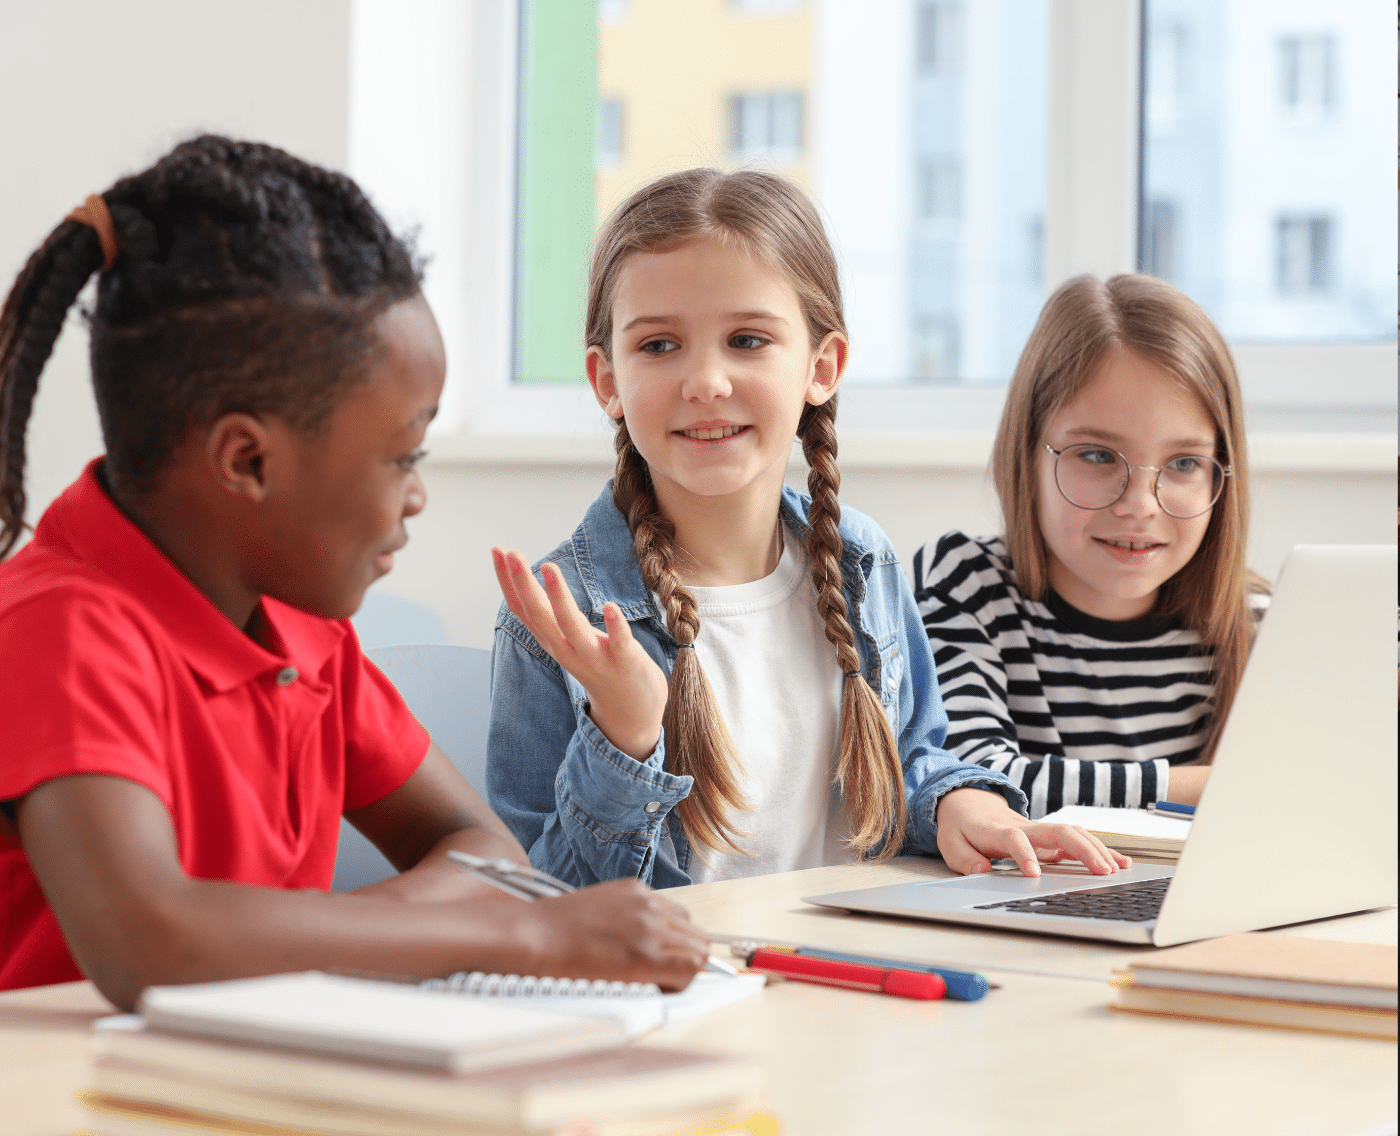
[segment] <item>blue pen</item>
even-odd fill
[[[991,987],[986,977],[980,973],[959,971],[926,964],[839,952],[809,947],[800,947],[794,953],[801,955],[886,968],[940,975],[945,981],[947,998],[965,1001],[979,1001]]]
[[[1148,806],[1149,810],[1165,814],[1188,819],[1195,813],[1196,807],[1192,805],[1173,802],[1165,800],[1159,800]]]

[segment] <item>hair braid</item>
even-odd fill
[[[808,483],[811,502],[807,543],[818,609],[824,621],[826,637],[835,648],[843,679],[837,780],[853,830],[847,840],[862,856],[879,847],[879,858],[887,859],[897,854],[903,841],[907,820],[902,768],[897,743],[876,693],[862,675],[845,597],[840,563],[844,545],[838,528],[841,512],[838,496],[840,476],[836,463],[837,445],[834,426],[836,401],[834,397],[823,404],[805,409],[798,433],[810,469]]]
[[[740,762],[709,683],[693,649],[679,649],[669,680],[668,699],[663,721],[667,742],[668,766],[672,773],[694,777],[691,793],[676,807],[689,841],[697,847],[734,851],[743,831],[733,823],[732,813],[749,809],[739,783]],[[674,526],[659,511],[644,458],[632,443],[624,420],[618,420],[615,442],[617,457],[613,494],[615,505],[628,521],[644,585],[658,596],[665,612],[668,631],[682,647],[693,647],[700,625],[697,605],[675,571]]]
[[[96,233],[87,225],[65,220],[27,261],[0,311],[0,559],[9,554],[23,530],[26,501],[23,479],[26,457],[26,430],[41,373],[64,326],[66,315],[92,273],[102,266],[102,250]]]

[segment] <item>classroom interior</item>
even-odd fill
[[[1041,300],[1070,275],[1152,269],[1192,290],[1208,242],[1255,262],[1256,305],[1235,305],[1231,339],[1247,400],[1253,504],[1250,567],[1273,578],[1293,544],[1389,544],[1396,461],[1394,13],[1369,0],[804,0],[243,0],[236,5],[167,0],[0,0],[1,276],[8,280],[70,208],[199,131],[262,140],[357,177],[396,227],[415,228],[449,353],[449,381],[422,471],[430,498],[392,572],[370,591],[374,642],[437,641],[489,648],[500,597],[488,551],[500,544],[540,558],[571,532],[612,471],[611,429],[568,359],[588,218],[652,175],[693,164],[772,166],[810,189],[831,224],[852,316],[853,367],[840,416],[842,500],[878,518],[902,558],[948,530],[995,534],[1000,516],[986,466],[1009,369]],[[789,986],[782,1001],[753,1001],[662,1042],[741,1050],[766,1064],[775,1108],[791,1133],[952,1131],[1394,1133],[1394,1047],[1384,1042],[1110,1016],[1105,981],[1134,956],[1122,946],[844,918],[800,903],[814,892],[947,874],[938,860],[918,859],[692,887],[682,901],[699,923],[855,950],[994,962],[1003,990],[975,1007],[921,1005]],[[7,994],[0,1021],[0,1133],[73,1131],[89,1021],[108,1010],[88,984]],[[1193,97],[1234,95],[1254,75],[1284,148],[1262,163],[1253,237],[1229,230],[1230,209],[1214,209],[1220,231],[1186,240],[1192,180],[1168,169]],[[28,436],[28,516],[32,524],[102,447],[87,374],[86,332],[75,308],[41,384]],[[1009,297],[968,248],[1015,240],[1025,263]],[[1331,921],[1334,938],[1395,943],[1394,908]],[[1250,127],[1214,104],[1199,112],[1219,129],[1202,161],[1216,172]],[[1001,138],[1003,147],[947,160],[948,143]],[[1005,172],[1008,148],[1035,165],[1029,189]],[[673,131],[655,152],[641,152],[636,136],[648,122]],[[581,179],[561,221],[540,201]],[[925,115],[956,114],[956,132],[924,136]],[[1343,129],[1366,140],[1341,156],[1326,139]],[[1303,170],[1287,164],[1292,147],[1324,146]],[[665,20],[683,8],[696,27],[666,36]],[[1378,184],[1382,209],[1366,213],[1358,194]],[[646,92],[664,100],[671,117],[646,116]],[[1242,46],[1253,62],[1230,69],[1221,53]],[[788,481],[803,486],[806,468],[795,453]]]
[[[599,83],[599,109],[582,120],[600,154],[585,154],[593,214],[647,177],[680,164],[767,163],[811,188],[829,220],[842,265],[854,346],[839,420],[843,501],[876,517],[903,558],[948,530],[994,534],[1000,519],[986,467],[1005,379],[1040,301],[1056,283],[1082,270],[1104,275],[1137,268],[1156,229],[1140,224],[1141,118],[1168,96],[1141,83],[1141,44],[1198,85],[1212,58],[1203,48],[1184,61],[1171,29],[1189,26],[1191,4],[1152,2],[1146,12],[1130,0],[1001,0],[973,5],[892,0],[700,0],[686,6],[716,43],[753,43],[712,67],[696,67],[709,40],[684,53],[658,31],[664,0],[607,0],[580,26],[583,5],[541,6],[562,29],[536,47],[542,76]],[[530,135],[534,166],[521,173],[521,98],[567,97],[520,78],[521,42],[533,34],[514,0],[327,0],[295,5],[249,0],[236,10],[169,0],[65,0],[44,4],[4,3],[3,65],[5,208],[0,214],[0,267],[8,280],[71,206],[199,130],[263,140],[358,177],[397,227],[415,227],[430,262],[426,286],[449,345],[449,382],[423,471],[430,505],[409,523],[410,543],[369,597],[392,621],[380,633],[489,647],[499,596],[487,553],[497,543],[538,559],[568,535],[611,472],[611,429],[583,384],[567,324],[552,336],[576,372],[516,383],[531,351],[520,330],[528,300],[519,281],[521,179],[567,182],[580,142],[543,112]],[[1379,259],[1391,310],[1380,333],[1349,325],[1303,342],[1254,330],[1232,342],[1249,406],[1253,509],[1250,566],[1273,578],[1294,543],[1387,543],[1395,478],[1394,199],[1371,228],[1338,222],[1342,252]],[[961,131],[978,137],[977,106],[1014,107],[1035,134],[1043,202],[1036,281],[993,310],[1016,311],[986,350],[976,347],[978,265],[960,271],[962,331],[914,311],[929,280],[911,280],[909,227],[934,236],[959,221],[915,216],[890,242],[871,218],[950,209],[975,229],[963,243],[1019,226],[977,213],[974,192],[999,200],[994,183],[969,185],[959,209],[941,164],[888,158],[945,96],[908,97],[954,32],[990,52],[1039,20],[1037,68],[1005,55],[962,70]],[[29,434],[29,515],[31,523],[102,447],[86,373],[85,330],[75,312],[43,377]],[[704,114],[675,89],[697,75],[720,90],[792,86],[807,93],[800,129],[784,143],[781,99],[768,99],[756,144],[733,101]],[[653,159],[629,157],[627,139],[647,125],[643,111],[606,110],[628,86],[667,92],[674,130]],[[1287,28],[1318,31],[1317,5],[1291,0],[1242,15],[1270,22],[1257,37],[1276,47]],[[579,80],[557,57],[559,36],[575,34],[611,51]],[[1381,106],[1362,156],[1385,178],[1395,147],[1395,122]],[[655,43],[689,62],[673,77],[618,73],[629,58],[656,69]],[[1325,187],[1299,184],[1296,170],[1276,182],[1278,199],[1325,207]],[[1367,59],[1383,92],[1395,87],[1388,23]],[[1355,114],[1363,93],[1335,63],[1336,115]],[[1339,195],[1372,172],[1335,161],[1323,173]],[[1358,55],[1355,26],[1337,32],[1339,60]],[[948,334],[962,335],[965,376],[949,361]],[[1024,80],[1039,105],[988,84]],[[1320,127],[1303,125],[1281,136],[1307,145]],[[556,306],[548,282],[531,293],[547,309]],[[788,480],[801,486],[806,468],[795,454]],[[762,138],[789,149],[762,157]],[[1268,247],[1251,253],[1277,273]]]

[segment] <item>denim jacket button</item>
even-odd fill
[[[644,811],[649,814],[655,814],[661,807],[661,803],[658,801],[649,801],[644,806]]]

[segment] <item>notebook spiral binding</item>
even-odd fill
[[[476,996],[508,998],[633,998],[659,996],[661,992],[656,984],[631,982],[491,974],[477,971],[456,973],[446,977],[426,980],[420,984],[425,989]]]

